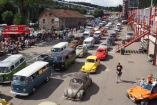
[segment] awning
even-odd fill
[[[25,32],[23,32],[2,32],[2,34],[21,34]]]

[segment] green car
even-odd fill
[[[76,47],[76,57],[83,57],[88,51],[86,47],[82,45],[80,45]]]

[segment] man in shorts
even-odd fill
[[[122,64],[121,66],[119,62],[116,68],[117,78],[117,84],[118,82],[118,78],[120,80],[122,79],[120,79],[123,71],[123,69]]]

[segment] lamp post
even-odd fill
[[[151,0],[151,8],[153,5],[153,0]]]

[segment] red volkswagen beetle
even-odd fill
[[[104,60],[108,54],[108,52],[106,48],[102,47],[98,47],[95,57],[96,56],[99,58],[97,59]]]

